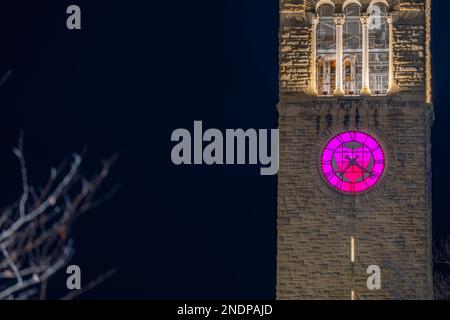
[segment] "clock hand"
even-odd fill
[[[356,162],[355,161],[355,165],[364,171],[370,174],[371,176],[372,174],[372,172],[371,172],[367,169],[362,166]]]
[[[340,178],[342,178],[345,173],[349,167],[350,168],[352,165],[352,161],[350,161],[348,165],[347,165],[345,169],[343,169],[343,170],[339,175]]]
[[[355,165],[364,171],[370,174],[371,176],[372,174],[372,172],[371,172],[367,169],[362,166],[357,162],[355,161],[359,158],[358,154],[355,159],[352,160],[355,160],[351,163]],[[347,156],[345,157],[349,160],[351,160],[349,156]]]
[[[346,156],[346,159],[349,160],[349,163],[345,169],[341,172],[339,176],[340,176],[341,179],[347,170],[349,168],[354,164],[359,157],[359,155],[358,155],[353,159],[352,159],[348,156]]]
[[[351,157],[347,155],[346,158],[347,159],[351,161],[356,161],[359,157],[359,155],[355,155],[357,156],[353,159],[349,158]]]

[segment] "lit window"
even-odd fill
[[[345,17],[345,21],[343,31],[343,60],[344,72],[343,86],[346,95],[355,95],[360,93],[362,81],[362,43],[361,32],[360,9],[360,5],[352,3],[345,7],[344,11]]]
[[[369,24],[369,83],[372,94],[378,95],[382,95],[386,94],[389,87],[389,28],[387,20],[388,8],[384,3],[376,3],[369,8],[369,14],[372,16]]]
[[[351,238],[350,245],[350,259],[353,264],[355,261],[355,237],[352,236]]]
[[[317,90],[320,95],[332,95],[335,89],[336,75],[336,29],[334,19],[334,7],[328,3],[320,6],[318,10],[319,20],[316,37],[317,43],[317,56],[316,60],[317,66]]]
[[[315,67],[312,73],[312,82],[318,94],[323,96],[336,95],[386,95],[390,87],[390,80],[393,76],[391,63],[389,34],[391,30],[388,21],[389,8],[384,1],[377,1],[369,7],[367,12],[362,13],[360,4],[356,1],[349,1],[344,4],[343,13],[335,14],[335,9],[330,1],[326,0],[317,8],[318,23],[314,20],[314,25],[316,44],[313,49]]]

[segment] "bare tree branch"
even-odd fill
[[[450,278],[449,273],[445,274],[441,272],[435,272],[434,277],[434,295],[436,300],[450,300]],[[435,247],[433,255],[435,264],[440,265],[448,270],[449,270],[450,266],[450,236],[442,239],[438,247]]]
[[[91,282],[80,290],[75,290],[70,292],[62,298],[60,299],[63,300],[72,300],[81,295],[91,290],[99,285],[117,273],[117,269],[112,269],[106,273],[99,276],[98,278]]]
[[[447,266],[450,267],[450,237],[447,237],[442,239],[439,245],[439,247],[434,249],[434,257],[435,263],[442,264]]]
[[[100,170],[90,178],[83,178],[82,167],[83,157],[79,154],[74,154],[57,168],[51,168],[48,180],[42,189],[30,185],[25,158],[23,132],[19,138],[18,146],[12,151],[19,160],[22,190],[16,202],[0,210],[0,299],[45,299],[47,292],[47,283],[53,276],[70,262],[74,252],[71,236],[71,231],[73,224],[80,214],[98,206],[101,202],[111,197],[113,193],[107,192],[99,195],[99,191],[117,158],[116,156],[102,162]],[[101,280],[93,283],[97,285],[112,275],[108,274],[99,278]]]
[[[13,72],[12,70],[8,70],[4,76],[0,79],[0,88],[3,87],[3,86],[12,74]]]

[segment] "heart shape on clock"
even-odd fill
[[[369,190],[377,184],[383,175],[385,167],[385,159],[383,149],[376,139],[366,133],[357,131],[347,131],[339,134],[332,138],[327,144],[322,153],[321,160],[321,166],[322,172],[326,180],[332,187],[341,192],[355,194]]]

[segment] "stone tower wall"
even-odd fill
[[[430,130],[433,119],[429,83],[429,44],[426,13],[429,1],[390,1],[395,27],[395,78],[400,91],[397,95],[386,97],[314,97],[307,94],[311,65],[311,15],[315,8],[316,1],[282,0],[281,4],[280,47],[280,102],[278,106],[280,135],[280,166],[278,182],[278,246],[277,299],[350,299],[352,289],[358,299],[432,299],[431,214],[431,187]],[[345,130],[362,130],[375,136],[384,148],[387,164],[385,175],[377,187],[364,195],[350,196],[340,194],[327,185],[320,173],[319,159],[323,146],[330,137]],[[371,265],[379,265],[382,271],[382,290],[368,291],[366,268]],[[350,262],[350,238],[355,237],[355,263]],[[360,1],[366,7],[370,1]],[[338,6],[343,1],[334,1]]]

